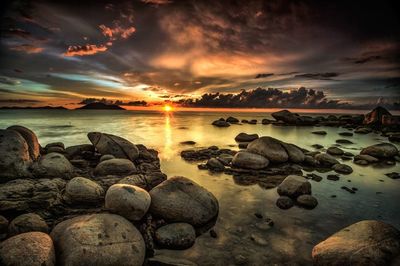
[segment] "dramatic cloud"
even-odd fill
[[[77,104],[87,104],[94,103],[98,102],[106,104],[113,104],[125,106],[146,106],[149,104],[145,101],[129,101],[127,102],[119,100],[112,100],[104,98],[86,98],[88,99],[84,99],[80,102]]]
[[[99,46],[95,45],[90,45],[88,44],[84,46],[78,46],[80,45],[74,46],[69,46],[68,49],[63,55],[69,57],[79,55],[77,56],[81,56],[92,55],[101,52],[105,52],[107,49],[107,47],[102,45]]]
[[[334,77],[340,76],[338,75],[340,74],[331,72],[329,73],[308,73],[295,75],[296,78],[305,78],[321,80],[330,80]]]
[[[33,45],[27,44],[21,44],[23,45],[19,45],[12,47],[9,48],[12,50],[17,51],[24,52],[28,54],[33,54],[42,52],[45,49],[41,47],[37,47]]]
[[[256,79],[262,78],[266,78],[274,75],[274,73],[266,73],[262,74],[257,74],[255,78]]]
[[[111,39],[109,40],[117,40],[118,37],[123,37],[121,38],[126,39],[132,35],[136,30],[134,27],[123,28],[119,26],[118,26],[114,28],[110,28],[104,25],[101,25],[99,26],[102,31],[103,35],[109,38]]]

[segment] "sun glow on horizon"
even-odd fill
[[[167,104],[168,105],[164,105],[163,107],[163,111],[168,112],[169,112],[173,111],[173,107],[172,106]]]

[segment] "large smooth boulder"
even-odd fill
[[[138,230],[127,220],[119,215],[109,214],[94,214],[80,216],[64,221],[56,225],[51,234],[53,240],[57,251],[57,265],[95,265],[99,266],[112,265],[121,265],[140,266],[143,264],[145,255],[145,244],[142,236]]]
[[[365,148],[360,152],[360,154],[365,155],[369,155],[374,157],[383,159],[387,158],[391,158],[397,155],[399,151],[398,150],[395,145],[388,143],[380,143],[378,144],[372,145]]]
[[[161,227],[156,230],[155,235],[155,239],[158,245],[164,248],[173,249],[185,249],[191,247],[195,243],[196,235],[195,228],[194,230],[193,226],[187,223],[173,223]]]
[[[316,154],[314,158],[318,161],[321,166],[326,167],[332,167],[334,165],[339,163],[339,161],[337,160],[332,156],[328,154],[320,153],[322,154]]]
[[[49,232],[49,228],[45,221],[44,221],[42,217],[34,213],[26,213],[28,214],[23,214],[19,216],[12,220],[10,224],[8,229],[9,235],[15,235],[23,233],[35,231],[47,233]]]
[[[29,147],[25,139],[17,131],[11,130],[6,130],[0,129],[0,179],[13,179],[20,178],[29,177],[30,175],[27,169],[32,162],[29,152]]]
[[[139,187],[131,185],[125,184],[114,184],[107,190],[105,198],[105,208],[109,210],[110,212],[118,214],[132,221],[137,221],[141,219],[146,213],[150,207],[151,199],[149,193],[145,190]]]
[[[239,151],[241,152],[236,153],[232,160],[232,165],[239,168],[258,169],[262,169],[268,166],[269,162],[266,158],[260,155],[243,151]]]
[[[136,168],[133,162],[127,159],[110,159],[101,162],[97,165],[94,171],[95,175],[99,176],[114,175],[128,175],[136,172]]]
[[[271,162],[276,163],[280,163],[287,162],[289,158],[289,156],[279,140],[276,139],[271,137],[264,136],[257,139],[248,144],[247,149],[247,151],[253,153],[261,155],[265,157]]]
[[[25,233],[14,236],[0,243],[0,264],[6,266],[55,266],[55,252],[52,239],[47,234],[40,232],[28,232],[30,233]]]
[[[379,106],[377,107],[367,114],[365,115],[364,119],[363,124],[367,125],[371,125],[378,126],[382,125],[382,120],[383,116],[392,116],[390,112],[386,109],[383,107]]]
[[[299,118],[299,115],[289,112],[291,111],[286,110],[283,110],[272,113],[271,112],[271,116],[278,121],[282,121],[289,124],[296,124]]]
[[[139,149],[134,144],[127,140],[121,137],[110,134],[103,133],[97,132],[88,132],[88,137],[91,142],[95,147],[99,153],[103,155],[108,154],[114,155],[117,158],[128,159],[132,161],[139,157]]]
[[[127,176],[118,181],[119,184],[127,184],[136,186],[144,189],[148,191],[150,190],[159,184],[166,180],[166,175],[160,172],[155,172],[153,173],[149,173],[145,175],[143,174],[136,174]]]
[[[89,179],[82,177],[75,177],[69,181],[66,186],[63,198],[67,203],[72,204],[81,204],[86,205],[97,204],[103,200],[104,194],[104,190],[100,185],[93,181]]]
[[[300,163],[304,161],[305,160],[305,156],[303,152],[302,152],[300,148],[293,144],[292,144],[281,142],[282,147],[283,146],[287,153],[290,161],[296,163]]]
[[[40,155],[40,145],[38,141],[38,139],[34,132],[27,128],[22,126],[16,125],[9,127],[6,129],[17,131],[25,140],[28,145],[29,153],[32,161],[33,160],[37,160]]]
[[[278,194],[282,196],[287,196],[291,198],[295,199],[299,196],[305,194],[311,194],[311,184],[304,177],[295,175],[288,175],[278,187],[277,190]]]
[[[392,265],[393,260],[399,261],[400,251],[400,231],[390,225],[380,221],[370,220],[364,220],[351,225],[339,231],[318,244],[313,248],[312,255],[314,265]]]
[[[74,168],[72,164],[68,160],[65,156],[59,153],[49,153],[40,158],[38,162],[34,164],[33,169],[34,176],[41,178],[58,178],[69,179],[73,177],[74,173]]]
[[[150,195],[152,200],[150,210],[154,214],[167,220],[173,222],[185,222],[195,226],[200,226],[205,224],[217,216],[219,208],[218,202],[214,195],[199,185],[187,178],[183,177],[172,177],[161,183],[150,191]]]
[[[0,213],[9,211],[10,212],[17,212],[21,213],[39,210],[45,210],[49,209],[53,206],[59,204],[61,200],[61,192],[65,186],[65,181],[59,178],[55,178],[51,179],[17,179],[0,185]]]
[[[235,137],[235,141],[238,142],[250,142],[254,140],[259,138],[258,134],[250,134],[244,133],[240,133]]]

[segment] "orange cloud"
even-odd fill
[[[45,49],[41,47],[37,47],[29,44],[21,44],[23,45],[13,46],[15,47],[10,47],[10,50],[18,51],[20,52],[24,52],[28,54],[34,54],[42,52]]]
[[[71,57],[74,56],[81,56],[92,55],[97,53],[106,51],[108,49],[106,46],[102,45],[99,46],[95,45],[90,45],[89,44],[82,46],[78,45],[74,46],[69,46],[67,50],[68,51],[63,54],[65,56]]]
[[[100,25],[99,27],[102,31],[102,34],[107,37],[111,40],[115,40],[119,37],[126,39],[130,37],[136,30],[134,27],[130,27],[124,28],[120,26],[116,26],[115,28],[111,28],[104,25]]]

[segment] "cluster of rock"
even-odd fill
[[[207,190],[185,177],[174,177],[167,179],[161,171],[157,152],[142,145],[136,145],[125,139],[114,135],[96,132],[89,133],[88,138],[92,144],[83,144],[65,148],[62,142],[49,144],[42,149],[33,131],[21,126],[14,126],[0,132],[0,223],[0,238],[5,241],[0,243],[0,265],[142,265],[154,252],[156,248],[184,249],[193,245],[197,236],[212,227],[217,217],[219,208],[217,199]],[[164,263],[153,257],[152,263]],[[169,261],[174,259],[162,258]]]

